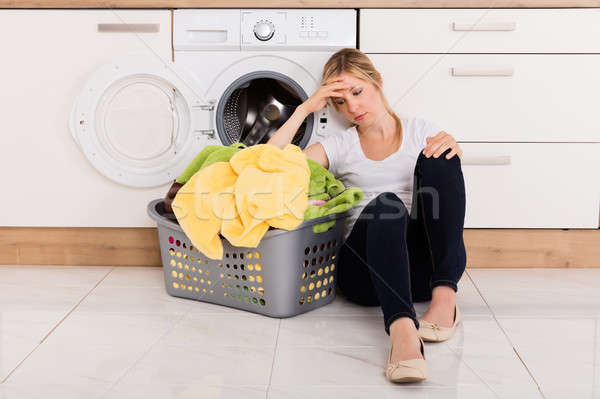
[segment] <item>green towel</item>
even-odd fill
[[[320,193],[322,194],[316,194],[308,197],[309,200],[320,200],[329,201],[330,199],[330,198],[329,194],[325,193]]]
[[[326,199],[333,198],[342,192],[345,188],[343,184],[333,176],[330,172],[317,162],[307,158],[307,160],[311,175],[309,186],[309,194],[308,192],[309,199],[317,199],[311,197],[318,194],[326,193],[330,196]]]
[[[304,219],[307,220],[328,215],[330,214],[343,212],[352,208],[362,200],[363,196],[363,191],[358,187],[353,187],[347,189],[326,203],[320,206],[311,205],[307,207],[304,215]],[[337,222],[333,220],[313,225],[313,232],[318,233],[325,232]]]
[[[235,153],[247,146],[242,143],[236,142],[229,146],[215,145],[206,145],[203,149],[190,163],[183,172],[176,180],[177,183],[184,184],[198,171],[216,162],[228,162]]]

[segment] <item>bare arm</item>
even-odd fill
[[[299,127],[306,117],[307,113],[302,106],[298,106],[292,115],[273,135],[267,142],[266,144],[270,144],[282,149],[291,142]],[[308,158],[320,164],[325,168],[328,169],[329,163],[326,153],[322,145],[317,142],[304,149],[303,152]]]
[[[305,149],[303,151],[308,158],[322,165],[325,169],[329,168],[328,158],[324,149],[324,148],[320,142],[316,142],[318,143],[313,144]]]
[[[307,116],[323,108],[330,97],[344,97],[338,91],[344,89],[348,89],[352,86],[345,82],[341,78],[337,78],[320,86],[315,93],[304,102],[296,108],[292,115],[273,135],[266,143],[282,149],[291,142],[294,136],[302,123]],[[307,157],[320,164],[328,170],[329,165],[328,159],[323,147],[320,143],[316,143],[303,150]]]
[[[302,123],[310,113],[306,111],[304,107],[301,105],[295,108],[295,110],[291,117],[279,128],[267,142],[266,144],[270,144],[282,149],[288,144],[290,144],[294,136]]]

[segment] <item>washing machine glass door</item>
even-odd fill
[[[201,130],[203,123],[208,124],[208,107],[196,92],[197,86],[192,78],[174,64],[149,55],[132,55],[115,60],[98,70],[86,85],[73,108],[70,123],[73,136],[90,162],[100,173],[119,183],[136,187],[155,186],[172,182],[201,148],[203,143],[202,137],[194,135],[194,130]]]

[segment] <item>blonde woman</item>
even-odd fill
[[[390,337],[391,347],[385,375],[391,382],[411,382],[425,380],[427,373],[423,341],[440,342],[450,338],[461,318],[456,303],[457,284],[466,267],[466,254],[463,239],[463,228],[465,209],[465,191],[460,159],[462,151],[453,137],[426,120],[418,118],[400,119],[389,105],[382,90],[383,84],[380,74],[366,55],[358,50],[348,48],[336,52],[324,66],[322,84],[315,93],[297,108],[293,114],[267,142],[282,148],[290,142],[307,115],[322,109],[331,99],[333,107],[349,121],[349,128],[331,135],[305,149],[306,156],[327,168],[347,186],[361,187],[365,196],[345,225],[345,242],[341,249],[338,264],[338,288],[350,301],[367,306],[382,306],[385,330]],[[431,301],[428,309],[421,319],[417,319],[413,302]]]

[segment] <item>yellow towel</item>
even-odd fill
[[[223,248],[219,236],[220,232],[233,246],[248,247],[256,247],[270,227],[292,230],[304,221],[304,213],[308,206],[308,187],[310,179],[310,172],[305,155],[299,147],[289,143],[283,150],[271,145],[261,144],[246,148],[238,152],[227,162],[218,162],[195,173],[178,192],[173,201],[172,207],[181,227],[193,244],[208,257],[214,259],[223,259]]]

